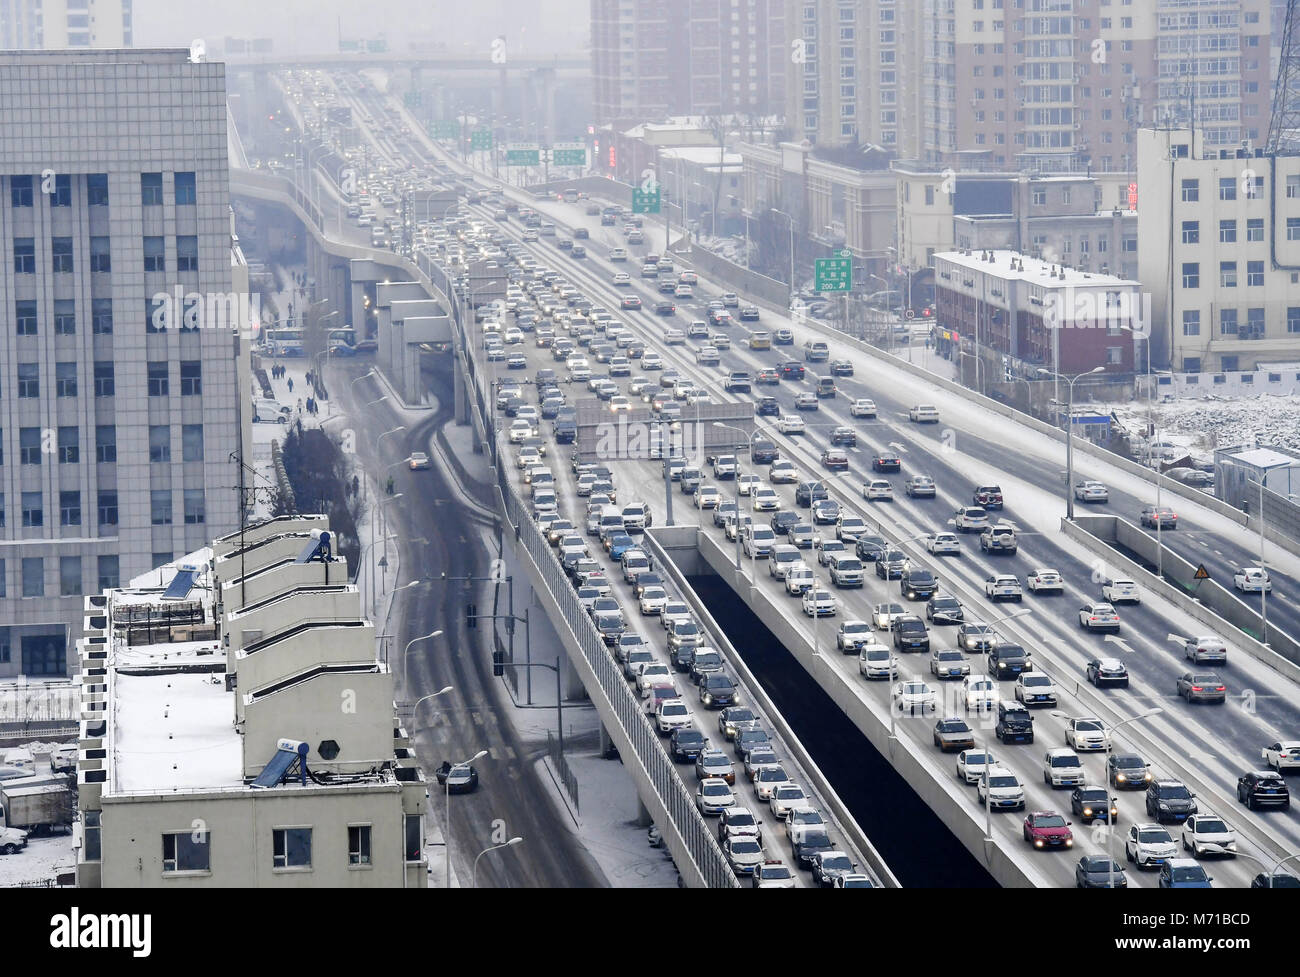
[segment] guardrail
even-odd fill
[[[556,740],[548,727],[546,731],[547,737],[547,753],[561,779],[565,790],[575,810],[580,816],[580,807],[579,784],[569,765],[565,755],[559,748]]]

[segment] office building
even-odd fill
[[[73,664],[68,653],[80,629],[82,596],[114,586],[238,526],[239,474],[230,457],[250,442],[247,267],[234,240],[229,200],[224,65],[189,62],[189,51],[92,51],[0,53],[0,219],[4,268],[0,278],[0,615],[0,675],[66,677]]]
[[[0,49],[10,50],[84,48],[125,48],[133,45],[133,0],[0,0]]]
[[[295,516],[261,522],[225,537],[175,563],[154,569],[128,586],[86,598],[86,634],[78,643],[82,705],[77,773],[79,818],[76,879],[79,887],[350,888],[427,886],[423,825],[427,787],[393,705],[394,678],[387,664],[376,659],[376,627],[363,613],[345,561],[334,553],[325,517]]]

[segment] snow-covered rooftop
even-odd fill
[[[1085,271],[1056,264],[1007,249],[989,251],[974,249],[967,253],[960,251],[937,252],[934,256],[936,260],[943,260],[975,272],[992,275],[1000,279],[1022,281],[1048,289],[1073,288],[1138,288],[1138,282],[1111,275]],[[991,253],[993,261],[985,260],[985,256]]]
[[[1229,454],[1228,457],[1248,465],[1263,469],[1300,465],[1300,460],[1293,456],[1267,448],[1259,447]]]

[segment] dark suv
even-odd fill
[[[1189,816],[1198,812],[1194,794],[1181,782],[1169,780],[1159,780],[1150,784],[1147,790],[1145,802],[1147,814],[1161,823],[1172,821],[1181,823]]]
[[[801,507],[810,507],[813,502],[828,499],[829,495],[827,488],[823,482],[806,481],[799,484],[796,489],[795,498],[796,504]]]
[[[774,443],[763,438],[755,438],[751,445],[751,459],[754,464],[771,464],[779,459],[779,451]],[[761,403],[759,413],[762,414]],[[764,398],[769,399],[776,400],[773,398]]]
[[[1001,644],[996,646],[988,652],[988,670],[996,679],[1013,679],[1017,677],[1023,672],[1032,671],[1032,665],[1027,652],[1022,646],[1014,644]]]
[[[1106,769],[1108,782],[1113,789],[1147,789],[1152,779],[1147,763],[1139,754],[1116,754],[1112,753],[1107,759]]]
[[[1017,703],[1000,702],[998,708],[998,719],[995,729],[995,734],[1002,743],[1020,742],[1027,743],[1034,742],[1033,718],[1027,709]]]
[[[779,373],[782,380],[791,380],[802,381],[805,376],[805,369],[802,363],[791,361],[780,364],[778,368]]]
[[[922,619],[914,615],[904,615],[893,618],[890,627],[893,637],[893,644],[896,650],[905,651],[928,652],[930,648],[930,639],[927,627]]]
[[[900,578],[900,592],[906,599],[916,601],[929,600],[937,589],[937,580],[929,570],[915,568],[905,570]]]

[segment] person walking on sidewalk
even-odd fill
[[[293,392],[293,388],[294,384],[292,378],[289,378],[287,382],[288,390],[291,394]]]

